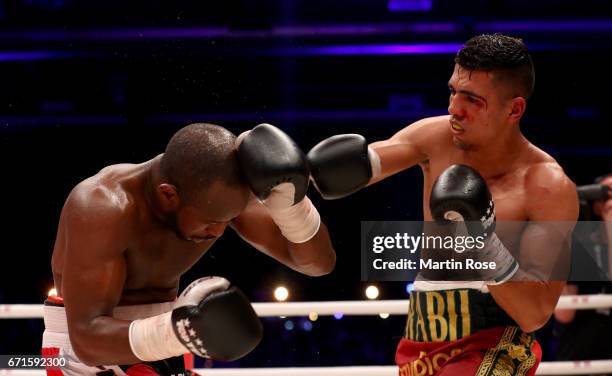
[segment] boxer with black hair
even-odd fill
[[[564,248],[578,215],[578,204],[575,185],[551,156],[531,143],[521,132],[520,123],[534,89],[535,75],[532,60],[524,43],[519,39],[499,34],[486,34],[471,38],[456,54],[453,72],[448,84],[449,94],[448,115],[422,119],[404,128],[387,140],[369,143],[362,136],[351,134],[334,136],[319,143],[308,154],[314,184],[325,199],[340,198],[418,164],[424,175],[423,220],[519,221],[528,223],[520,235],[490,233],[484,251],[471,253],[476,257],[499,262],[500,270],[479,275],[482,280],[462,281],[417,280],[411,295],[406,332],[397,349],[396,359],[401,375],[490,375],[499,372],[510,375],[534,374],[541,355],[532,332],[542,327],[551,316],[564,286],[564,280],[524,279],[531,271],[548,265],[556,256],[555,251]],[[568,222],[560,232],[545,233],[535,222]]]

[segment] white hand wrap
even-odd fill
[[[268,208],[270,216],[279,228],[285,238],[294,243],[302,243],[306,242],[316,235],[319,229],[321,221],[319,213],[307,196],[303,200],[292,206],[281,208]]]
[[[163,314],[144,319],[135,320],[130,324],[129,333],[129,340],[132,351],[136,357],[144,361],[153,361],[165,359],[181,355],[190,351],[177,338],[173,328],[172,315],[172,310]],[[190,284],[183,292],[178,299],[176,307],[188,305],[196,305],[205,297],[213,292],[227,289],[229,286],[229,281],[220,277],[205,277],[197,280]]]
[[[172,311],[145,319],[134,320],[131,324],[129,330],[129,340],[132,351],[136,357],[144,361],[153,361],[165,359],[181,355],[189,351],[177,338],[173,330],[173,325],[171,319]]]

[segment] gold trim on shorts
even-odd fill
[[[524,376],[536,363],[536,357],[531,350],[535,337],[531,334],[524,333],[517,327],[507,327],[497,345],[487,351],[481,364],[475,376]]]

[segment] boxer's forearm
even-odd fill
[[[328,231],[325,225],[322,222],[316,235],[308,241],[303,243],[294,243],[287,241],[287,246],[289,250],[290,256],[296,265],[295,269],[306,275],[315,276],[321,276],[329,273],[334,269],[336,260],[336,254],[331,243]]]
[[[91,366],[118,364],[133,364],[141,361],[133,353],[130,346],[129,337],[129,328],[131,321],[117,319],[107,316],[100,316],[87,323],[70,325],[70,339],[75,352],[78,358],[84,363]]]
[[[490,285],[489,288],[491,294],[497,303],[510,317],[516,321],[523,331],[528,332],[532,332],[544,326],[553,313],[564,286],[565,282],[508,282],[498,285]]]

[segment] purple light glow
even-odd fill
[[[282,25],[260,30],[233,30],[227,27],[154,28],[127,28],[76,30],[70,31],[53,29],[34,31],[8,31],[0,32],[0,40],[60,41],[131,40],[198,39],[257,39],[336,36],[350,36],[383,35],[407,33],[448,33],[460,30],[457,24],[452,22],[438,22],[436,23],[397,23],[363,24],[323,25]]]
[[[72,57],[76,55],[72,53],[53,51],[4,51],[0,53],[0,61],[4,62],[9,61],[25,61],[44,60],[66,58]]]
[[[427,12],[432,10],[432,0],[389,0],[388,5],[389,11],[396,12],[410,12],[408,11],[417,12]]]
[[[33,31],[12,31],[8,30],[0,32],[0,40],[58,41],[135,40],[210,39],[258,39],[312,37],[355,36],[403,34],[455,33],[465,31],[466,24],[448,21],[444,22],[397,23],[392,22],[373,24],[353,24],[275,25],[268,29],[254,30],[235,30],[226,26],[167,28],[123,28],[72,30],[52,29]],[[575,20],[529,20],[480,22],[473,25],[475,32],[581,32],[612,32],[612,19],[589,20],[584,18]],[[389,7],[395,7],[399,10],[401,6],[418,8],[423,5],[423,10],[431,0],[389,0]]]
[[[441,43],[439,44],[406,44],[384,45],[352,45],[340,46],[318,47],[308,47],[295,50],[282,49],[289,53],[293,52],[302,55],[393,55],[433,54],[455,54],[462,46],[462,44],[454,43]]]
[[[454,23],[448,23],[450,22],[444,23],[441,22],[437,23],[429,23],[415,24],[412,29],[413,32],[418,33],[453,33],[458,32],[462,29],[458,24]]]

